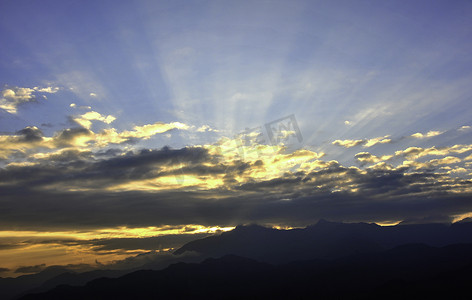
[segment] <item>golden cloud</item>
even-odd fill
[[[433,146],[433,147],[428,148],[414,147],[410,147],[404,150],[396,151],[394,156],[402,156],[411,159],[418,159],[418,158],[430,155],[437,156],[444,156],[453,153],[460,154],[472,150],[472,144],[467,145],[453,145],[455,146],[437,148]]]
[[[346,139],[348,140],[336,140],[331,143],[334,145],[336,145],[347,148],[356,147],[354,146],[360,145],[365,143],[365,141],[364,139],[356,140],[352,140]]]
[[[336,140],[331,144],[341,146],[345,148],[349,148],[361,145],[366,148],[368,148],[378,144],[383,144],[392,142],[390,138],[389,140],[390,135],[386,135],[386,136],[369,139],[349,140],[350,139],[344,140]]]
[[[95,120],[103,122],[107,124],[111,124],[117,118],[111,115],[104,116],[99,113],[94,111],[91,111],[86,113],[79,116],[73,118],[73,120],[83,127],[89,129],[90,129],[92,125],[91,121]]]
[[[38,87],[31,88],[19,87],[13,87],[7,88],[1,91],[0,108],[12,114],[16,114],[18,106],[24,103],[37,101],[36,100],[35,92],[44,93],[56,93],[60,89],[57,87],[46,87],[42,88]]]
[[[423,139],[421,138],[428,138],[440,135],[441,134],[445,132],[439,131],[430,131],[425,134],[419,133],[412,134],[411,137]]]

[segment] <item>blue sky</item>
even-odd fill
[[[471,215],[472,127],[472,2],[466,1],[94,1],[1,1],[0,5],[0,176],[3,180],[0,200],[9,213],[1,216],[4,230],[42,229],[64,233],[72,228],[86,228],[92,237],[102,228],[178,226],[229,227],[253,221],[270,225],[303,226],[322,218],[344,221],[366,221],[390,223],[422,219],[454,220]],[[266,125],[275,120],[281,140],[271,145]],[[77,211],[95,211],[93,217],[77,218]],[[151,213],[159,212],[155,219],[136,208],[142,204]],[[62,196],[70,200],[70,207],[56,203]],[[27,195],[36,195],[38,201],[31,204]],[[179,205],[171,199],[188,199]],[[225,205],[213,202],[225,198]],[[237,137],[243,133],[245,145]],[[11,232],[1,235],[14,239]]]
[[[404,135],[418,131],[445,130],[469,124],[470,66],[470,4],[466,1],[397,1],[389,3],[375,3],[370,1],[296,2],[273,1],[173,2],[139,1],[131,3],[66,1],[26,2],[4,1],[2,5],[1,33],[3,38],[1,82],[6,85],[23,87],[44,86],[61,86],[61,93],[50,97],[41,104],[41,115],[26,106],[14,119],[4,114],[1,126],[7,130],[16,131],[27,125],[37,125],[36,118],[45,115],[56,124],[65,122],[64,116],[72,113],[68,104],[86,105],[101,113],[120,117],[113,125],[124,128],[132,124],[179,121],[196,125],[208,125],[234,133],[294,113],[302,127],[307,145],[314,146],[334,137],[357,138],[390,134]],[[352,126],[345,126],[344,121],[350,121]]]

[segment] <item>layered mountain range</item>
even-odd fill
[[[159,270],[152,270],[152,263],[145,265],[139,270],[123,275],[124,271],[97,271],[86,274],[60,273],[41,283],[36,282],[35,289],[21,299],[226,299],[256,298],[260,299],[329,298],[369,299],[412,298],[442,295],[449,297],[467,289],[467,285],[472,275],[472,223],[399,225],[382,227],[375,224],[361,223],[336,223],[322,220],[316,224],[302,229],[280,230],[255,225],[237,226],[234,230],[187,243],[173,253],[177,256],[191,253],[200,259],[198,263],[176,263]]]

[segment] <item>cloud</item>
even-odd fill
[[[95,142],[98,146],[102,147],[107,145],[111,143],[115,144],[119,144],[123,143],[128,142],[134,139],[141,139],[145,140],[157,134],[164,133],[175,129],[184,130],[188,130],[190,126],[180,122],[162,123],[164,122],[157,122],[153,124],[148,124],[140,126],[134,126],[133,130],[127,130],[120,132],[113,128],[111,129],[106,129],[95,135]]]
[[[195,234],[175,234],[144,238],[122,238],[104,239],[84,241],[94,246],[93,251],[97,251],[124,250],[154,250],[176,248],[183,246],[184,244],[194,240],[203,238],[212,235],[211,233],[199,233]]]
[[[462,167],[455,167],[455,168],[450,170],[449,172],[448,170],[448,174],[464,173],[468,172],[470,171]]]
[[[52,152],[40,153],[33,154],[32,157],[37,160],[42,160],[52,162],[56,162],[60,161],[65,162],[70,162],[80,160],[92,159],[92,151],[88,150],[66,148],[62,149]]]
[[[198,132],[210,132],[208,131],[218,132],[218,130],[211,127],[212,126],[207,125],[203,125],[199,127],[195,130]]]
[[[99,120],[108,123],[113,122],[114,116],[103,116],[99,113],[91,112],[92,114],[87,113],[79,117],[79,122],[86,126],[84,127],[68,128],[55,132],[52,137],[46,137],[40,129],[34,126],[29,126],[13,134],[8,134],[0,135],[0,159],[6,160],[12,157],[12,155],[19,155],[26,156],[46,150],[52,150],[56,151],[63,148],[90,148],[97,147],[102,148],[112,144],[121,144],[133,141],[146,140],[157,134],[164,133],[175,129],[182,130],[188,130],[191,126],[178,122],[166,123],[158,122],[134,127],[133,130],[127,130],[119,132],[115,128],[105,129],[96,133],[87,127],[91,124],[90,120]]]
[[[332,142],[333,145],[337,145],[342,147],[349,148],[364,144],[366,140],[362,139],[360,140],[336,140]]]
[[[7,159],[14,153],[22,153],[27,150],[40,147],[44,147],[48,148],[51,146],[46,144],[51,140],[43,136],[44,135],[41,130],[34,126],[28,126],[12,135],[0,135],[0,159]]]
[[[0,100],[0,108],[3,109],[9,113],[13,114],[17,114],[17,107],[21,104],[29,102],[33,102],[36,101],[36,97],[33,94],[34,90],[30,88],[21,88],[15,87],[13,88],[9,88],[2,90],[2,97]]]
[[[9,270],[11,269],[7,268],[0,267],[0,273],[3,273],[11,271]]]
[[[60,89],[57,87],[48,87],[42,88],[36,87],[32,88],[18,87],[5,87],[1,92],[0,104],[0,108],[6,111],[11,114],[17,114],[17,110],[20,105],[30,102],[36,102],[36,92],[43,93],[56,93]]]
[[[425,134],[419,133],[412,134],[411,137],[422,139],[424,138],[428,138],[440,135],[445,132],[439,131],[430,131]]]
[[[377,144],[381,144],[390,143],[391,141],[391,139],[389,139],[389,135],[387,135],[383,137],[379,137],[366,140],[365,145],[364,143],[363,147],[371,147]]]
[[[26,266],[22,266],[18,268],[13,272],[17,273],[37,273],[45,269],[47,265],[43,264],[38,264],[40,265]]]
[[[228,226],[253,222],[272,224],[307,225],[321,218],[345,221],[379,221],[423,217],[440,213],[450,215],[472,211],[472,207],[466,199],[472,195],[472,183],[468,180],[450,176],[462,170],[448,173],[444,166],[460,162],[459,157],[443,156],[425,163],[410,161],[395,167],[384,162],[391,156],[376,156],[367,152],[357,153],[356,160],[376,165],[365,169],[343,166],[339,161],[323,161],[324,154],[302,149],[286,154],[283,147],[268,152],[270,145],[258,145],[259,150],[241,156],[239,151],[219,148],[222,144],[176,149],[145,149],[132,151],[94,152],[63,150],[36,158],[35,165],[12,165],[0,170],[2,190],[1,205],[10,212],[0,220],[0,225],[7,228],[13,224],[34,228],[77,228],[81,227],[106,228],[119,226],[140,227],[191,223],[195,224]],[[467,146],[450,146],[447,151],[463,151]],[[421,153],[422,147],[414,155]]]
[[[91,106],[77,106],[77,104],[73,103],[71,103],[70,106],[72,108],[76,108],[80,109],[91,110]]]
[[[383,161],[385,161],[393,157],[393,155],[384,155],[379,157],[371,154],[368,152],[360,152],[355,155],[355,158],[360,162],[364,164],[369,163],[377,163]]]
[[[395,156],[401,156],[410,159],[417,159],[422,157],[431,155],[438,156],[443,156],[454,153],[459,154],[467,152],[472,150],[472,144],[467,145],[458,145],[443,147],[436,148],[435,146],[428,148],[414,147],[410,147],[404,150],[400,150],[395,152]]]
[[[41,88],[39,87],[35,87],[32,89],[38,92],[45,93],[55,93],[59,91],[61,89],[58,87],[45,87]]]
[[[131,130],[118,131],[112,128],[96,132],[83,127],[64,129],[47,138],[37,127],[27,127],[10,136],[2,136],[11,151],[21,150],[25,157],[7,163],[0,171],[0,204],[8,213],[0,219],[1,228],[30,228],[46,230],[61,228],[97,230],[101,228],[144,228],[156,226],[190,224],[229,226],[252,222],[293,226],[304,226],[323,218],[344,221],[370,221],[401,220],[439,214],[450,215],[471,212],[472,207],[467,200],[472,194],[472,183],[465,177],[470,171],[462,158],[472,145],[457,145],[430,148],[412,147],[387,155],[359,152],[353,157],[361,164],[356,168],[330,158],[326,153],[302,149],[291,151],[281,145],[274,146],[257,142],[257,132],[249,144],[239,144],[237,139],[223,139],[214,144],[180,148],[141,149],[124,147],[117,144],[143,139],[172,130],[192,130],[196,128],[179,122],[157,123],[134,126]],[[98,251],[109,252],[152,250],[153,242],[164,241],[156,238],[139,241],[140,249],[132,249],[132,240],[113,240],[108,241],[100,239],[86,245]],[[363,147],[390,142],[389,136],[360,140]],[[428,155],[435,156],[425,161],[415,160]],[[71,245],[85,245],[75,241]],[[112,150],[107,147],[116,144]]]
[[[440,159],[434,159],[429,161],[428,163],[435,165],[452,164],[461,162],[461,159],[456,157],[450,156],[445,157]]]
[[[55,134],[53,138],[52,143],[57,147],[81,146],[83,147],[86,146],[86,143],[94,139],[94,133],[88,129],[84,128],[69,128],[60,131]]]
[[[85,128],[90,129],[92,125],[91,121],[95,120],[103,122],[107,124],[111,124],[117,118],[111,115],[104,116],[99,113],[94,111],[91,111],[86,113],[72,118],[76,123]]]
[[[389,135],[386,135],[386,136],[369,139],[349,140],[350,139],[344,140],[336,140],[332,142],[333,145],[337,145],[345,148],[349,148],[361,145],[366,148],[374,146],[378,144],[382,144],[389,143],[393,140],[389,139]]]

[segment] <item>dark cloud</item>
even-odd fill
[[[129,252],[129,250],[158,250],[181,247],[184,244],[194,240],[199,239],[213,235],[213,233],[190,233],[184,234],[172,234],[142,238],[144,237],[134,238],[109,238],[85,240],[69,239],[60,239],[32,240],[24,241],[23,245],[44,244],[56,244],[68,246],[86,245],[91,246],[93,251],[97,252],[101,252],[115,250],[123,250]]]
[[[71,163],[78,160],[84,160],[91,159],[92,157],[92,152],[90,151],[83,151],[75,149],[65,149],[65,150],[55,153],[53,153],[45,157],[44,159],[46,159],[49,163],[54,162],[67,162]]]
[[[138,179],[155,178],[172,174],[161,170],[164,166],[179,165],[183,163],[190,166],[183,169],[187,173],[208,173],[207,167],[197,165],[210,159],[207,150],[197,147],[190,147],[175,150],[165,147],[159,150],[152,150],[144,149],[137,152],[130,152],[103,159],[93,159],[90,151],[67,150],[48,156],[44,162],[38,165],[28,166],[13,166],[0,170],[0,180],[6,183],[10,182],[12,187],[14,186],[21,190],[53,184],[65,188],[69,184],[94,188],[103,188],[107,186]],[[113,154],[112,150],[107,154]]]
[[[38,264],[40,265],[28,266],[22,266],[18,268],[13,272],[17,273],[37,273],[45,269],[47,265],[43,264]]]
[[[55,137],[55,141],[58,146],[67,146],[74,145],[75,138],[76,139],[80,137],[86,137],[94,135],[92,134],[94,133],[89,130],[85,128],[79,127],[77,128],[71,128],[65,129],[56,133]]]
[[[449,216],[445,215],[430,215],[432,216],[428,216],[420,218],[410,218],[402,221],[400,224],[404,225],[415,224],[422,224],[441,223],[445,223],[447,224],[452,222],[453,220],[454,219]]]
[[[17,132],[17,134],[22,136],[22,140],[20,141],[27,142],[37,142],[42,140],[43,138],[43,134],[41,130],[36,127],[32,126],[34,127],[27,127]]]
[[[186,252],[180,255],[175,255],[170,252],[164,252],[150,251],[150,252],[138,254],[138,255],[129,257],[122,260],[115,261],[109,264],[102,265],[103,268],[108,269],[128,269],[140,267],[146,269],[162,269],[172,264],[183,262],[194,263],[202,261],[203,257],[194,252]],[[96,264],[100,264],[98,260]]]
[[[124,153],[113,150],[99,154],[87,153],[79,160],[77,151],[64,152],[62,156],[34,166],[10,167],[0,170],[0,181],[2,185],[0,201],[2,208],[9,214],[3,214],[0,224],[3,228],[69,228],[73,229],[122,226],[135,227],[190,224],[227,226],[253,222],[303,226],[324,218],[340,221],[370,221],[421,219],[439,215],[451,216],[472,211],[471,190],[472,184],[470,180],[452,177],[433,168],[413,169],[406,167],[382,167],[362,169],[343,166],[337,162],[320,162],[320,167],[312,171],[287,172],[277,177],[266,180],[252,178],[250,174],[257,168],[264,168],[264,164],[239,161],[222,161],[202,147],[192,147],[173,149],[167,147],[157,150],[146,149]],[[178,171],[184,175],[195,175],[207,177],[222,176],[227,185],[210,189],[177,189],[142,191],[114,191],[113,186],[120,183],[132,184],[134,180],[152,179],[174,174]],[[153,248],[159,239],[141,240],[145,249]],[[105,249],[118,247],[118,241],[111,241],[107,244],[99,245]],[[177,167],[181,168],[168,170],[169,166]],[[126,241],[121,246],[126,247]]]
[[[0,267],[0,273],[9,272],[10,270],[11,269],[7,268]]]
[[[1,243],[0,244],[0,250],[4,250],[15,249],[23,247],[24,245],[20,243],[8,242],[3,242]]]
[[[117,238],[111,239],[93,240],[89,242],[92,244],[99,247],[93,249],[96,251],[111,250],[121,249],[126,250],[157,250],[171,248],[176,248],[180,247],[186,243],[194,240],[203,238],[212,235],[208,233],[200,233],[198,234],[176,234],[145,238]]]

